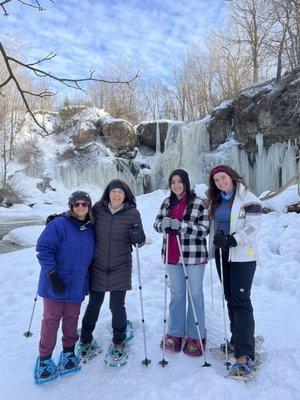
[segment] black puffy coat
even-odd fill
[[[132,246],[130,238],[130,230],[134,225],[138,225],[138,229],[142,230],[143,242],[145,238],[139,211],[136,209],[136,205],[125,203],[122,209],[113,215],[110,211],[107,204],[98,202],[92,208],[94,217],[95,231],[95,249],[93,259],[90,268],[90,290],[105,292],[106,291],[127,290],[131,290],[132,260]]]

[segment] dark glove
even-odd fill
[[[138,225],[134,225],[130,230],[129,232],[130,234],[130,239],[133,246],[135,246],[138,244],[140,248],[145,242],[145,240],[146,238],[142,228],[137,226]]]
[[[217,247],[227,248],[230,247],[236,247],[237,245],[237,244],[236,240],[233,235],[224,235],[223,231],[216,233],[213,240],[213,244]]]
[[[47,275],[50,281],[52,288],[53,292],[58,295],[63,295],[65,291],[65,288],[63,282],[58,273],[57,269],[53,269],[55,270],[50,271]]]
[[[170,232],[171,222],[171,218],[167,217],[164,217],[161,222],[161,230],[164,232],[168,233]]]
[[[172,233],[177,234],[180,232],[181,224],[181,222],[177,219],[171,219],[171,223],[170,226]]]

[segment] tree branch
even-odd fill
[[[0,43],[0,52],[4,60],[5,66],[8,73],[8,76],[4,82],[0,83],[0,89],[6,86],[11,81],[13,81],[21,97],[27,111],[31,116],[38,127],[40,127],[45,134],[50,135],[45,128],[38,122],[31,109],[26,98],[26,95],[43,98],[56,95],[57,94],[47,89],[45,89],[39,93],[32,92],[24,89],[20,86],[18,79],[14,73],[12,66],[16,64],[26,70],[28,70],[33,73],[38,77],[46,78],[46,77],[58,82],[66,86],[86,93],[86,92],[81,85],[90,81],[112,84],[127,84],[130,88],[130,83],[132,82],[140,76],[138,71],[135,76],[128,80],[122,80],[119,78],[115,80],[108,80],[94,77],[95,70],[90,70],[90,74],[89,77],[83,78],[76,78],[74,79],[59,77],[43,69],[36,67],[43,62],[53,59],[56,55],[55,53],[51,52],[43,58],[35,62],[25,63],[13,57],[10,57],[6,52],[1,42]]]
[[[45,8],[43,8],[38,0],[36,0],[32,3],[22,0],[17,0],[20,4],[36,9],[39,11],[45,11]],[[5,14],[3,15],[7,17],[9,14],[6,9],[6,7],[4,6],[14,0],[4,0],[0,2],[0,6]],[[48,0],[49,2],[54,3],[54,0]]]
[[[10,2],[13,0],[5,0],[0,3],[0,7],[1,7],[4,13],[4,16],[8,16],[9,15],[7,11],[6,12],[5,4]]]

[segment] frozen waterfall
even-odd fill
[[[210,169],[219,164],[229,164],[242,175],[255,193],[260,194],[267,190],[273,191],[285,184],[291,178],[300,172],[299,147],[297,140],[289,140],[285,142],[278,142],[273,144],[268,148],[264,147],[264,139],[262,134],[258,133],[256,138],[257,152],[249,153],[240,148],[233,135],[215,150],[210,152],[210,139],[205,120],[195,122],[170,124],[165,141],[165,149],[163,153],[158,153],[154,156],[150,172],[152,185],[152,190],[167,187],[167,178],[173,169],[182,168],[188,171],[192,185],[196,183],[207,183]]]
[[[88,184],[98,185],[100,188],[104,189],[111,180],[116,179],[121,179],[127,182],[135,195],[139,195],[144,193],[143,181],[134,178],[136,177],[131,173],[129,162],[128,165],[124,161],[122,162],[116,159],[109,162],[82,163],[73,163],[71,167],[69,164],[63,164],[58,167],[58,171],[63,184],[66,188],[79,187]]]
[[[187,124],[181,123],[175,123],[169,125],[165,142],[165,148],[163,153],[154,158],[151,170],[152,172],[152,184],[154,189],[159,188],[166,187],[169,174],[176,168],[182,168],[187,170],[190,175],[191,184],[202,182],[206,179],[201,168],[201,155],[209,151],[209,135],[206,128],[206,123],[199,121]]]
[[[296,140],[289,140],[285,142],[278,142],[273,144],[268,148],[264,147],[263,134],[256,134],[257,153],[253,154],[251,159],[245,151],[237,147],[231,148],[232,162],[233,167],[244,177],[254,191],[259,194],[267,190],[276,190],[282,186],[291,178],[300,172],[300,164],[297,157],[299,154],[299,147]]]

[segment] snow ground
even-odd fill
[[[144,399],[155,400],[206,399],[257,400],[266,398],[292,400],[300,399],[299,379],[300,361],[300,325],[299,318],[300,294],[299,290],[300,278],[300,214],[275,212],[263,216],[263,223],[259,237],[260,257],[252,292],[256,324],[256,333],[264,336],[266,341],[262,349],[268,359],[254,382],[249,384],[223,379],[226,370],[222,363],[213,359],[207,351],[207,359],[213,365],[209,368],[202,368],[204,357],[192,359],[182,353],[165,355],[170,364],[164,370],[158,363],[162,357],[159,345],[163,330],[164,271],[160,256],[162,236],[151,229],[159,206],[166,194],[163,190],[138,197],[138,207],[142,215],[148,243],[140,251],[148,356],[153,362],[148,368],[141,365],[144,356],[136,262],[134,254],[133,290],[128,293],[126,300],[128,316],[134,324],[135,337],[129,346],[129,363],[122,369],[110,369],[103,363],[104,353],[82,368],[81,372],[39,387],[33,383],[33,369],[37,353],[40,323],[42,316],[42,300],[38,299],[32,326],[33,337],[27,339],[22,334],[27,331],[39,274],[39,267],[33,247],[0,256],[0,322],[1,330],[0,349],[2,357],[0,369],[1,398],[8,400],[38,400],[42,398],[57,400],[64,398],[75,400],[122,399],[139,400]],[[205,276],[206,321],[208,336],[208,347],[217,346],[223,339],[223,321],[220,285],[213,267],[214,309],[211,305],[210,270],[208,265]],[[95,335],[105,350],[111,340],[110,319],[107,297],[102,308]],[[33,229],[23,228],[17,239],[27,243],[34,241]],[[60,334],[53,359],[57,360],[60,350]],[[82,306],[82,315],[87,303],[87,299]],[[46,209],[42,209],[41,216],[46,215]]]

